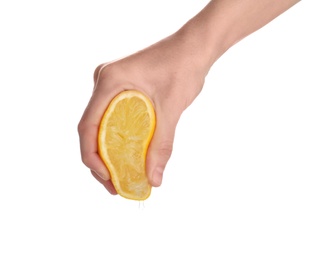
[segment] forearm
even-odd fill
[[[211,0],[207,6],[180,29],[178,33],[183,37],[190,49],[190,53],[194,53],[196,58],[200,64],[204,66],[205,70],[209,69],[214,62],[229,48],[239,41],[262,27],[287,10],[301,0]]]

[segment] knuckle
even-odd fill
[[[80,120],[80,121],[77,126],[77,130],[79,135],[82,135],[83,131],[84,133],[85,125],[83,120]]]
[[[94,163],[95,161],[92,153],[84,152],[85,151],[81,152],[81,159],[83,163],[87,168],[92,169],[94,168]]]
[[[94,72],[94,80],[95,84],[97,81],[105,81],[105,80],[113,78],[114,75],[118,75],[119,74],[119,70],[115,64],[113,63],[103,63],[96,68]]]
[[[165,141],[167,142],[162,142],[158,150],[159,156],[161,156],[165,158],[169,159],[172,153],[173,149],[173,143],[170,141]]]
[[[94,78],[94,82],[96,82],[104,66],[106,66],[106,63],[103,63],[99,65],[99,67],[98,65],[94,71],[93,78]]]
[[[87,155],[83,155],[82,153],[81,158],[81,159],[84,165],[87,165],[85,166],[89,167],[90,163],[89,157]]]

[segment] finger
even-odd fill
[[[157,113],[157,122],[155,132],[148,149],[146,163],[147,174],[151,185],[157,187],[161,185],[164,171],[167,163],[170,158],[172,151],[176,125],[178,121],[174,118],[169,117],[169,113],[160,114]]]
[[[97,135],[98,127],[94,125],[89,125],[80,130],[79,129],[80,135],[80,147],[82,160],[85,165],[90,169],[96,173],[101,179],[106,181],[110,179],[110,176],[108,171],[97,152]]]
[[[100,182],[110,194],[115,195],[117,195],[117,193],[113,184],[111,180],[107,180],[107,181],[101,179],[96,173],[97,172],[91,171],[92,175],[94,176],[96,180]]]

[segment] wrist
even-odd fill
[[[200,19],[196,16],[188,22],[175,33],[176,37],[179,39],[182,50],[195,65],[195,69],[199,69],[206,75],[215,61],[219,59],[221,55],[225,53],[230,46],[224,35],[220,31],[215,28],[211,28],[211,25],[206,23]]]
[[[209,2],[207,6],[194,17],[185,24],[177,33],[182,35],[186,42],[192,46],[191,51],[195,53],[195,57],[209,70],[213,63],[231,47],[238,42],[252,33],[259,29],[298,2],[300,0],[272,0],[252,1],[246,0],[242,1],[214,0]]]

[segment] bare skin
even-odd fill
[[[193,101],[201,91],[207,74],[214,62],[232,46],[245,37],[259,29],[287,10],[300,0],[212,0],[207,6],[175,33],[149,47],[122,59],[98,66],[94,73],[94,89],[90,100],[79,123],[78,128],[80,139],[80,146],[83,163],[90,169],[94,177],[112,194],[117,194],[111,182],[109,173],[99,156],[97,150],[97,137],[99,124],[105,110],[113,97],[123,90],[134,89],[141,91],[150,97],[154,105],[157,117],[157,124],[154,136],[148,149],[146,165],[148,177],[152,186],[157,187],[161,185],[164,170],[171,155],[176,127],[182,113]]]

